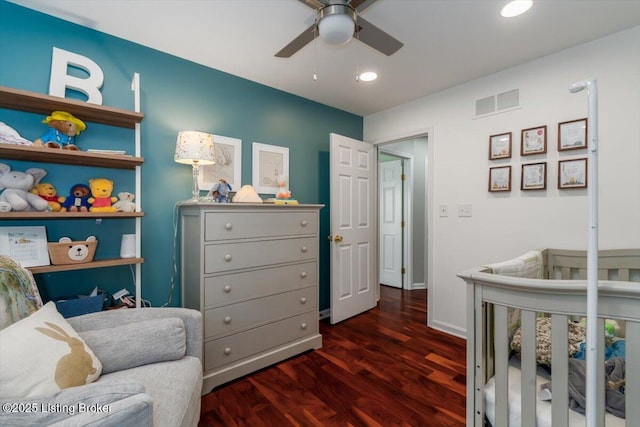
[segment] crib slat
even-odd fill
[[[629,269],[619,269],[618,272],[618,276],[617,280],[622,281],[629,281]]]
[[[522,427],[536,427],[536,322],[536,312],[524,310],[521,312],[522,350],[522,358],[521,371],[522,375],[521,392]]]
[[[551,369],[552,375],[552,425],[555,427],[568,427],[568,421],[568,338],[568,317],[564,315],[558,315],[554,314],[552,317],[552,365]]]
[[[598,322],[597,330],[599,331],[598,339],[598,345],[596,351],[596,356],[597,360],[596,365],[598,367],[597,372],[597,394],[596,398],[597,402],[596,411],[596,419],[597,423],[594,425],[601,426],[605,426],[605,375],[604,364],[605,360],[604,353],[605,344],[604,327],[604,319],[598,317],[597,324]]]
[[[640,405],[637,404],[640,402],[640,357],[637,356],[640,354],[640,323],[636,322],[627,321],[626,328],[626,340],[625,391],[626,413],[627,426],[632,425],[631,420],[640,421]]]
[[[495,332],[494,336],[495,350],[495,394],[496,398],[495,411],[495,424],[498,426],[508,426],[508,360],[509,352],[508,331],[507,327],[508,323],[508,312],[506,306],[494,306]]]

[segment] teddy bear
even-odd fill
[[[85,123],[68,112],[60,111],[54,111],[51,115],[46,117],[42,123],[48,124],[50,129],[39,138],[34,141],[34,146],[45,146],[51,148],[61,148],[71,150],[79,150],[75,142],[75,137],[87,128]]]
[[[61,204],[61,212],[89,212],[89,205],[88,201],[90,194],[90,189],[87,185],[79,183],[72,186],[68,197],[60,197],[59,200]]]
[[[134,201],[135,195],[131,193],[127,192],[119,192],[118,195],[118,201],[112,206],[116,208],[116,212],[135,212],[136,207]]]
[[[49,206],[48,209],[53,212],[57,212],[61,210],[60,198],[57,194],[56,188],[50,183],[37,183],[31,191],[34,195],[35,194],[39,195],[42,199],[46,200]]]
[[[90,212],[114,212],[117,210],[113,205],[119,198],[111,196],[113,189],[113,181],[103,178],[95,178],[89,180],[89,185],[91,192],[91,196],[88,200],[88,202],[91,206],[89,209]]]
[[[11,167],[6,164],[0,163],[0,190],[4,190],[0,196],[0,211],[46,211],[49,206],[46,200],[31,192],[34,186],[47,174],[46,170],[38,168],[32,168],[28,169],[24,172],[18,171],[11,171]]]

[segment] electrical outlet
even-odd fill
[[[470,204],[460,204],[462,205],[458,205],[458,217],[472,217],[472,205]]]
[[[448,206],[445,204],[439,206],[439,216],[442,217],[448,217]]]

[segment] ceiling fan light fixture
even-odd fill
[[[513,0],[506,4],[501,11],[501,15],[504,17],[509,18],[518,16],[526,12],[531,8],[533,4],[533,0]]]
[[[355,21],[356,17],[355,12],[352,8],[346,5],[332,5],[322,8],[318,13],[318,28],[319,36],[328,43],[336,45],[344,44],[352,39],[355,29]]]

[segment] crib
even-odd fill
[[[569,330],[575,322],[586,316],[587,270],[587,251],[545,249],[531,252],[511,260],[477,268],[457,275],[467,282],[467,426],[548,426],[559,427],[585,425],[585,416],[568,407],[577,403],[569,397],[570,379]],[[601,250],[598,255],[598,276],[599,294],[598,313],[599,331],[597,361],[599,367],[597,382],[597,426],[640,426],[640,249]],[[619,324],[616,340],[625,339],[626,348],[623,408],[625,418],[612,415],[608,407],[609,392],[605,368],[605,319],[615,319]],[[536,346],[543,341],[535,336],[542,317],[550,327],[550,363],[543,369],[538,360],[543,349]],[[520,333],[520,357],[514,357],[511,345],[515,330]],[[543,384],[551,384],[545,390]]]

